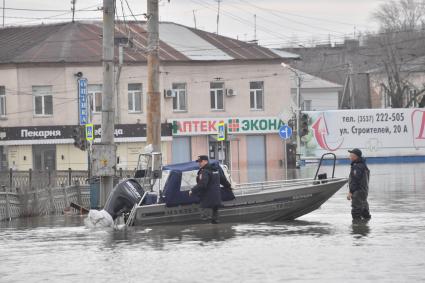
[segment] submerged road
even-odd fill
[[[349,202],[345,198],[347,190],[346,186],[318,210],[295,221],[275,223],[243,224],[229,224],[142,228],[132,228],[128,230],[88,230],[83,225],[83,218],[78,216],[57,216],[23,219],[0,223],[0,282],[36,282],[41,281],[66,282],[252,282],[312,281],[321,282],[365,282],[369,281],[392,282],[425,282],[425,164],[395,164],[391,165],[371,165],[370,203],[372,219],[367,225],[352,225]],[[338,166],[336,176],[348,175],[349,167]],[[315,168],[302,168],[302,176],[314,174]]]

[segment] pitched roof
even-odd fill
[[[68,22],[56,24],[29,26],[9,27],[0,29],[0,63],[34,63],[67,62],[75,63],[80,62],[100,62],[102,55],[102,22]],[[271,49],[188,27],[168,22],[161,22],[159,28],[160,41],[159,45],[160,49],[159,55],[162,61],[205,61],[246,60],[289,59],[299,58],[296,54],[276,52]],[[131,38],[132,47],[124,47],[124,62],[146,62],[147,32],[146,22],[119,22],[115,23],[115,40]]]
[[[297,70],[302,79],[301,82],[301,88],[304,89],[311,89],[330,88],[341,89],[344,87],[343,86],[323,79],[304,72]],[[291,85],[291,89],[297,88],[296,81],[296,77],[295,75],[292,71],[290,77]]]

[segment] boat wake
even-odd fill
[[[90,210],[88,215],[86,219],[84,219],[84,223],[87,228],[113,228],[114,226],[114,222],[111,215],[106,211],[104,210]]]

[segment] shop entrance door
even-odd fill
[[[35,170],[46,171],[52,171],[56,170],[56,146],[54,145],[33,145],[33,169]]]
[[[247,136],[247,148],[248,178],[248,182],[261,182],[266,180],[266,161],[265,140],[265,136]]]
[[[214,137],[210,137],[209,142],[209,158],[212,159],[218,160],[222,163],[226,165],[230,168],[230,157],[229,159],[230,154],[228,153],[230,153],[229,149],[230,145],[229,141],[225,141],[221,142],[222,141],[216,141]]]
[[[8,169],[7,162],[7,158],[5,148],[2,146],[0,146],[0,171],[4,171]]]
[[[191,161],[191,138],[189,137],[173,137],[172,146],[172,162],[175,163],[180,163],[187,162]]]

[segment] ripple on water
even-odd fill
[[[143,279],[143,282],[203,282],[207,280],[215,282],[275,282],[296,280],[344,282],[357,281],[425,281],[425,275],[425,166],[414,165],[392,166],[371,165],[372,176],[371,180],[370,203],[373,219],[368,223],[354,226],[351,222],[349,202],[345,199],[346,187],[340,191],[318,210],[295,221],[277,223],[200,225],[157,227],[148,228],[136,227],[120,230],[88,230],[83,225],[83,218],[74,216],[60,216],[23,219],[0,223],[0,277],[2,282],[43,281],[107,282],[112,281],[135,282]],[[336,174],[346,174],[349,169],[345,166],[339,166]]]

